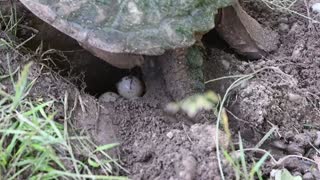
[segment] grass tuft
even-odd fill
[[[88,143],[92,143],[90,139],[82,138],[78,136],[73,136],[65,135],[65,125],[55,122],[53,118],[55,114],[54,109],[54,101],[50,101],[42,103],[34,102],[26,97],[33,82],[28,80],[28,73],[32,63],[25,66],[19,74],[17,81],[14,81],[14,92],[10,93],[0,89],[1,95],[0,118],[0,171],[1,177],[8,180],[15,179],[56,179],[61,178],[84,179],[88,178],[93,179],[126,179],[126,177],[121,177],[109,176],[112,172],[112,166],[109,164],[114,160],[107,158],[97,158],[97,153],[114,147],[115,145],[108,145],[97,147],[90,152],[88,159],[91,163],[84,162],[76,158],[77,157],[74,153],[74,148],[69,142],[76,140],[81,141],[84,146],[80,148],[89,149]],[[108,167],[108,172],[103,175],[94,175],[94,169],[99,167]],[[65,166],[71,162],[72,166]],[[8,75],[13,79],[12,75]]]

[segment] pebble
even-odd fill
[[[296,134],[294,137],[294,141],[298,146],[303,147],[308,146],[310,141],[311,143],[312,141],[312,139],[311,134],[307,133],[298,133],[300,134]]]
[[[171,114],[177,114],[175,113],[179,112],[180,107],[179,106],[178,104],[174,103],[171,103],[167,104],[167,105],[164,109],[165,112]]]
[[[294,176],[302,177],[302,174],[298,171],[296,171],[291,174]]]
[[[229,70],[230,68],[230,62],[226,60],[221,60],[221,64],[222,64],[225,70]]]
[[[282,24],[279,24],[279,27],[280,31],[285,32],[289,31],[289,25],[284,23],[280,23]]]
[[[320,3],[314,3],[311,7],[312,11],[315,13],[320,13]]]
[[[312,173],[310,172],[308,172],[303,175],[303,180],[314,180],[315,179]]]
[[[316,139],[314,140],[314,144],[317,148],[318,147],[320,146],[320,131],[319,131],[315,134],[317,134]]]
[[[137,78],[133,76],[124,76],[117,84],[117,89],[119,94],[123,97],[127,99],[134,99],[139,97],[143,94],[144,88],[143,83]]]
[[[293,154],[299,155],[303,155],[305,153],[304,149],[300,147],[296,144],[294,143],[292,143],[288,145],[287,149],[288,153]]]
[[[169,131],[171,132],[169,132],[165,135],[170,139],[172,139],[174,135],[173,132]]]
[[[99,102],[112,102],[116,101],[119,97],[119,95],[113,92],[107,92],[103,94],[99,97]]]
[[[288,23],[289,21],[288,17],[280,17],[279,20],[279,22],[284,23]]]
[[[298,30],[300,27],[301,26],[297,23],[294,23],[291,28],[288,34],[293,34],[298,31]]]
[[[44,81],[48,83],[52,83],[52,82],[51,78],[47,77],[45,77]]]
[[[178,173],[181,178],[181,179],[188,180],[194,180],[196,176],[197,163],[196,159],[192,156],[188,155],[190,156],[185,157],[182,161],[182,164],[184,168],[183,169],[185,170],[178,172],[180,173]]]
[[[300,95],[292,93],[289,93],[288,95],[288,99],[293,102],[298,103],[302,101],[303,99]]]
[[[296,58],[300,56],[305,47],[304,44],[304,42],[302,42],[300,43],[295,46],[291,56],[293,57],[291,58]]]
[[[283,150],[287,149],[287,145],[281,141],[279,140],[275,140],[277,141],[273,141],[272,144],[273,147]]]

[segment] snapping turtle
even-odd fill
[[[270,31],[262,29],[259,24],[244,12],[236,1],[230,0],[20,0],[28,9],[40,18],[64,33],[77,40],[79,44],[96,56],[117,67],[130,69],[136,66],[141,66],[145,61],[149,61],[149,56],[157,56],[162,70],[168,91],[176,101],[187,95],[204,89],[202,69],[202,62],[203,58],[201,48],[194,44],[199,41],[203,35],[212,29],[217,25],[217,32],[239,53],[250,57],[257,58],[274,49],[276,41],[268,41],[277,36]]]

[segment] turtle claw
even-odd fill
[[[218,33],[229,45],[232,48],[238,53],[250,59],[258,59],[266,55],[267,53],[275,50],[279,41],[278,38],[278,34],[268,29],[263,28],[259,23],[244,11],[238,2],[233,5],[222,9],[221,8],[219,15],[218,14],[219,21],[216,27]]]

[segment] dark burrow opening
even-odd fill
[[[219,49],[229,54],[234,54],[237,58],[238,59],[244,61],[248,61],[250,60],[246,57],[237,53],[236,52],[235,50],[231,48],[227,42],[221,37],[220,36],[218,32],[214,29],[213,29],[207,33],[202,37],[202,41],[205,46],[207,49],[214,48]]]
[[[232,53],[233,53],[233,50],[228,46],[227,42],[226,42],[219,36],[218,32],[214,29],[207,33],[202,37],[202,41],[207,48],[215,48],[220,49],[227,52]]]

